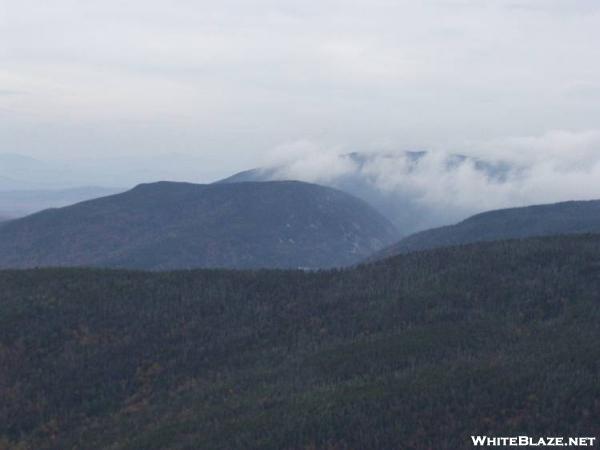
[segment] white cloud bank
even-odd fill
[[[280,153],[286,157],[273,158],[272,166],[278,167],[273,178],[287,178],[340,186],[340,181],[349,177],[361,180],[383,194],[397,195],[400,208],[407,200],[423,209],[434,211],[441,216],[455,219],[486,210],[525,205],[573,200],[600,199],[600,131],[592,130],[580,133],[557,131],[535,137],[509,138],[480,144],[469,151],[459,152],[439,150],[429,151],[419,158],[409,157],[403,152],[366,153],[361,162],[349,157],[339,148],[328,148],[305,142],[293,144],[282,148]],[[457,152],[471,157],[463,160],[456,157]]]

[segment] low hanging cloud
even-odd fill
[[[542,136],[510,138],[482,143],[464,152],[437,150],[422,152],[382,152],[350,153],[339,148],[325,148],[311,142],[299,142],[279,148],[271,162],[270,178],[278,179],[296,179],[341,187],[356,186],[355,194],[373,198],[374,193],[397,200],[397,207],[416,211],[424,217],[416,227],[432,226],[452,222],[482,211],[501,208],[573,200],[600,199],[600,130],[592,130],[583,132],[553,131]],[[388,208],[394,208],[394,201],[388,201]],[[392,217],[400,212],[388,211]]]
[[[501,157],[522,163],[531,164],[543,162],[553,162],[560,170],[568,170],[589,167],[590,162],[594,164],[600,162],[600,130],[590,130],[577,132],[562,130],[554,130],[539,136],[516,137],[500,139],[488,142],[481,145],[486,154]]]
[[[276,178],[295,179],[308,182],[327,184],[333,182],[338,178],[346,175],[356,173],[359,169],[358,164],[346,155],[343,149],[339,147],[324,147],[307,140],[302,140],[280,146],[270,152],[266,158],[266,167],[274,169],[272,176]]]

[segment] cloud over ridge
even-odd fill
[[[600,198],[600,130],[592,130],[583,132],[553,131],[542,136],[511,138],[486,142],[463,152],[448,150],[349,153],[340,148],[327,148],[305,140],[280,147],[269,162],[265,176],[275,179],[294,179],[342,187],[359,183],[368,189],[390,198],[389,207],[393,208],[395,198],[399,207],[405,207],[408,201],[414,208],[436,212],[424,225],[439,225],[487,210],[543,203]]]

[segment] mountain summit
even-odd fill
[[[140,185],[124,193],[87,201],[63,208],[48,210],[0,225],[0,267],[71,266],[92,266],[146,269],[168,269],[210,267],[249,268],[323,268],[353,264],[394,241],[396,234],[394,226],[363,201],[335,189],[299,182],[240,183],[204,185],[185,183],[160,182]]]

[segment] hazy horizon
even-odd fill
[[[143,181],[170,180],[208,183],[254,167],[283,167],[284,176],[333,185],[337,177],[359,175],[381,191],[411,194],[422,204],[469,210],[575,199],[600,198],[600,54],[600,4],[595,0],[426,0],[419,2],[376,0],[306,2],[261,0],[250,4],[236,0],[216,2],[113,0],[97,3],[58,0],[49,4],[33,0],[0,3],[0,154],[26,155],[46,164],[20,171],[0,161],[0,186],[45,187],[39,181],[49,174],[62,177],[62,187],[89,185],[128,187]],[[503,184],[487,179],[469,164],[449,173],[444,168],[443,159],[452,154],[465,154],[491,162],[502,161],[518,169]],[[430,155],[418,170],[408,174],[401,153],[408,150],[427,150]],[[357,168],[341,156],[351,151],[384,154],[366,167]]]

